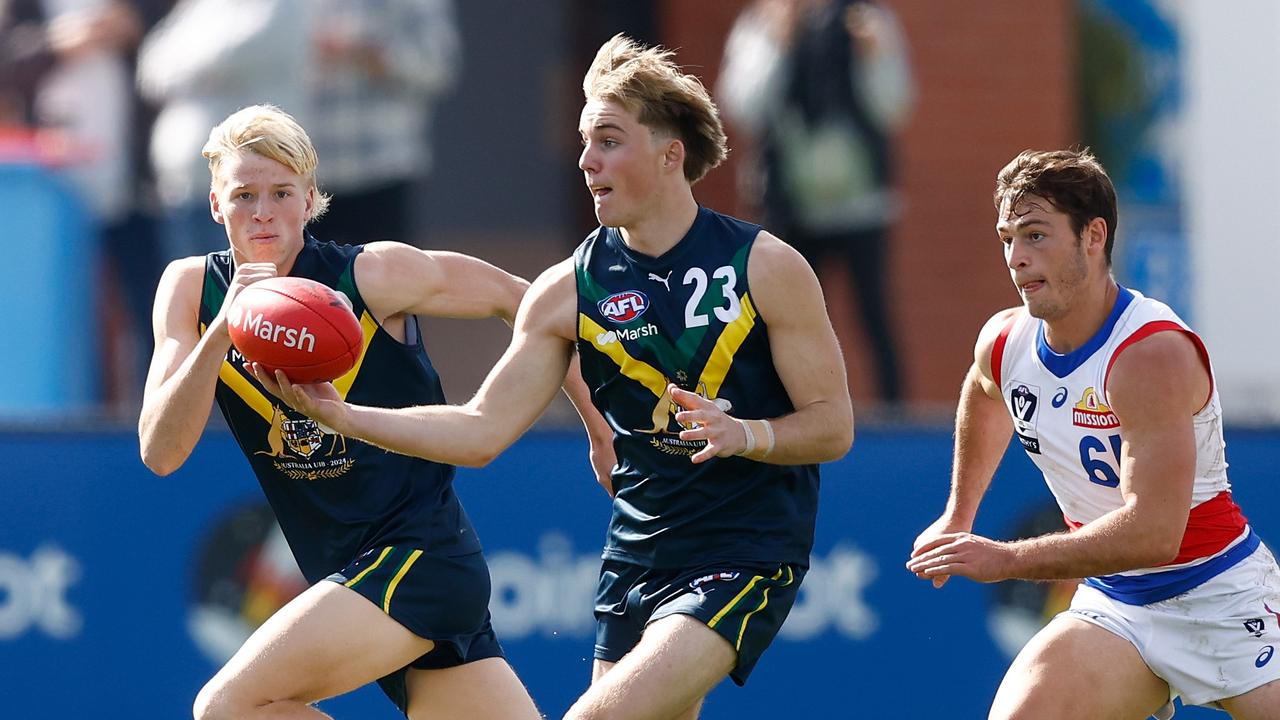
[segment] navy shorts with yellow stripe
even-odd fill
[[[418,636],[435,641],[435,647],[406,667],[377,681],[383,690],[403,712],[407,712],[405,677],[408,668],[429,669],[448,668],[491,657],[504,657],[491,625],[488,607],[491,585],[487,564],[480,552],[454,557],[433,556],[413,547],[384,547],[367,551],[342,570],[329,576],[325,580],[345,585],[375,604],[393,619]]]
[[[794,604],[805,569],[794,565],[737,563],[706,565],[691,569],[653,569],[625,562],[604,560],[596,595],[595,614],[598,623],[594,658],[615,663],[636,646],[648,624],[673,614],[682,614],[694,617],[725,638],[736,649],[738,661],[730,676],[738,685],[743,685],[763,652],[770,645]]]

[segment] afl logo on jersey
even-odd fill
[[[1072,410],[1072,420],[1074,426],[1096,429],[1107,429],[1120,427],[1120,423],[1117,417],[1101,399],[1093,387],[1088,387],[1084,392],[1080,401],[1075,404]]]
[[[641,316],[649,307],[649,300],[644,293],[634,290],[627,290],[609,296],[598,302],[598,309],[602,316],[616,323],[621,324],[629,322]]]

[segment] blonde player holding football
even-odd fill
[[[159,284],[154,311],[155,346],[139,424],[141,458],[156,474],[170,475],[188,459],[201,435],[215,399],[258,480],[310,588],[272,615],[201,690],[193,708],[196,720],[328,717],[312,704],[375,681],[408,718],[509,720],[542,717],[505,658],[489,618],[490,578],[476,533],[453,491],[453,466],[390,453],[316,424],[263,392],[230,342],[228,310],[244,289],[273,276],[307,278],[344,292],[365,330],[356,367],[335,382],[346,398],[377,407],[442,404],[446,401],[415,316],[512,319],[528,283],[478,259],[455,253],[423,251],[395,241],[346,246],[317,240],[304,230],[329,200],[316,188],[317,155],[306,133],[291,116],[272,106],[252,106],[233,114],[213,129],[204,151],[211,170],[211,218],[227,227],[228,250],[173,261]]]
[[[1205,345],[1168,306],[1118,285],[1110,272],[1117,216],[1114,188],[1104,169],[1088,151],[1022,152],[999,173],[996,189],[997,233],[1024,305],[995,314],[978,336],[973,365],[960,391],[951,493],[944,514],[917,538],[908,569],[939,587],[953,574],[982,582],[1084,578],[1069,606],[1023,647],[997,691],[989,717],[1000,720],[1172,717],[1175,696],[1187,704],[1219,707],[1239,720],[1280,720],[1280,659],[1273,659],[1280,632],[1280,569],[1232,499],[1227,475],[1219,399]],[[1062,510],[1071,531],[1006,542],[971,533],[979,503],[1013,434],[1040,469]]]

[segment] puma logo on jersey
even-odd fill
[[[648,273],[648,279],[659,282],[670,292],[669,284],[669,280],[673,272],[669,270],[665,278],[652,272]]]

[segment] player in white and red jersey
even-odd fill
[[[1039,580],[1084,578],[1070,605],[1031,640],[1014,661],[997,692],[989,717],[1000,720],[1171,717],[1174,700],[1226,709],[1237,720],[1280,720],[1280,659],[1272,660],[1280,640],[1280,567],[1231,499],[1218,395],[1205,345],[1168,306],[1118,285],[1110,273],[1117,214],[1114,188],[1104,169],[1088,151],[1024,152],[1000,171],[996,187],[997,229],[1011,274],[1025,304],[994,315],[978,336],[973,364],[960,393],[951,493],[944,514],[917,538],[908,569],[939,587],[953,574],[987,583],[1012,578]],[[1066,518],[1069,531],[1003,543],[971,533],[974,516],[1012,434],[1042,471]]]

